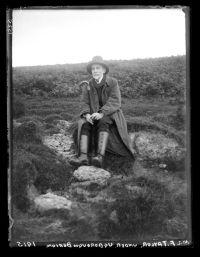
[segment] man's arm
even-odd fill
[[[118,83],[116,79],[113,79],[113,85],[112,83],[110,94],[108,99],[106,103],[99,111],[100,112],[101,112],[105,115],[109,115],[115,112],[121,108],[121,95]]]
[[[86,85],[83,89],[82,95],[81,98],[80,114],[81,118],[82,117],[86,116],[86,114],[90,114],[90,104],[88,90]]]

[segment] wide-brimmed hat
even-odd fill
[[[91,70],[91,66],[94,64],[99,64],[103,66],[106,70],[105,74],[107,74],[109,72],[109,68],[105,62],[104,62],[102,57],[100,56],[97,56],[93,57],[92,61],[89,62],[87,66],[87,71],[91,74],[92,74]]]

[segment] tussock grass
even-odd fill
[[[61,120],[62,118],[62,116],[57,114],[50,114],[52,115],[47,115],[44,119],[44,120],[46,123],[50,123],[50,124],[55,121],[57,120]]]
[[[160,132],[165,135],[169,137],[173,138],[179,143],[182,145],[186,144],[185,143],[185,140],[181,133],[180,133],[176,130],[162,123],[153,121],[150,119],[146,117],[127,117],[127,127],[129,132],[147,131],[156,131]]]
[[[30,120],[23,123],[18,127],[13,129],[13,136],[14,142],[36,142],[40,143],[42,139],[42,133],[43,133],[41,125],[40,127],[37,122],[33,121]]]
[[[41,108],[34,108],[36,109],[31,109],[27,110],[27,114],[31,115],[35,114],[36,115],[43,116],[41,117],[54,114],[58,114],[58,115],[64,110],[60,108],[51,108],[53,109],[47,108],[49,109]]]
[[[21,123],[29,121],[34,121],[38,123],[40,122],[40,125],[43,121],[43,118],[41,116],[35,115],[26,115],[23,117],[21,117],[16,120],[19,122],[23,122]]]
[[[30,206],[30,201],[28,195],[27,189],[29,185],[33,184],[43,194],[47,189],[58,190],[64,190],[68,183],[72,175],[72,170],[71,166],[67,164],[64,160],[58,158],[56,154],[50,149],[47,146],[43,145],[41,140],[37,140],[32,136],[23,138],[23,131],[20,131],[20,137],[14,142],[13,157],[13,167],[12,188],[12,192],[13,202],[17,208],[23,211],[27,211]]]
[[[74,115],[67,112],[63,112],[61,113],[62,119],[69,121],[74,121],[78,120],[78,119],[77,115]]]
[[[131,183],[123,182],[116,184],[110,186],[110,193],[114,195],[117,200],[113,203],[108,205],[108,204],[103,203],[98,211],[101,213],[98,225],[100,238],[113,239],[118,236],[122,239],[133,235],[137,238],[145,233],[144,236],[149,234],[151,235],[150,240],[153,235],[163,235],[163,239],[166,239],[166,236],[171,236],[183,239],[187,232],[187,223],[180,217],[180,213],[185,216],[186,209],[185,192],[181,194],[177,194],[176,201],[173,201],[173,194],[164,182],[152,178],[147,176],[141,176],[133,179]],[[139,193],[129,191],[126,187],[125,184],[133,186],[138,189],[139,187]],[[117,221],[115,222],[109,218],[113,210],[117,215]],[[176,222],[176,227],[173,226]]]
[[[23,100],[17,98],[15,99],[14,100],[12,106],[12,112],[13,118],[18,118],[25,115],[26,110],[25,105]]]

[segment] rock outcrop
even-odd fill
[[[178,161],[183,159],[185,154],[185,152],[183,148],[177,143],[175,139],[169,138],[163,135],[158,133],[154,134],[149,132],[139,132],[131,135],[134,147],[136,148],[138,155],[144,159],[151,160],[160,160],[168,158],[169,159],[170,158]]]
[[[62,158],[67,159],[69,158],[74,154],[71,149],[72,139],[69,135],[65,135],[61,133],[57,133],[59,134],[54,134],[50,136],[45,136],[43,139],[43,144],[54,150],[58,155],[64,157]]]

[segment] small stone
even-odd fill
[[[64,209],[71,210],[72,202],[64,197],[60,196],[54,194],[49,192],[49,193],[42,195],[39,196],[34,199],[35,207],[40,211],[46,211],[52,209]]]
[[[165,164],[159,164],[159,167],[162,168],[166,168],[168,166]]]

